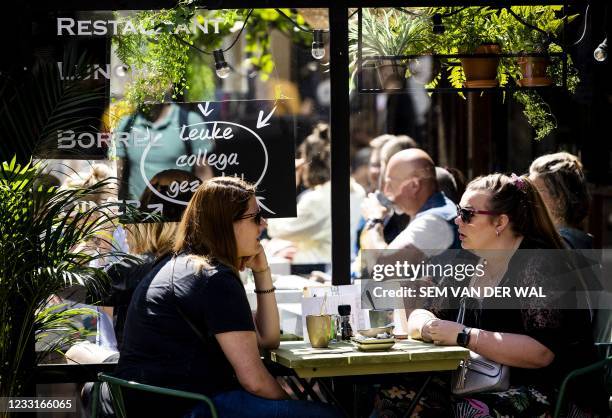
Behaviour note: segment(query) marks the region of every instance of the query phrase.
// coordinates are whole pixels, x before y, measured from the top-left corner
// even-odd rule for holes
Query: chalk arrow
[[[259,112],[256,128],[259,129],[266,126],[270,125],[271,124],[267,123],[272,116],[276,109],[276,105],[274,107],[270,113],[264,118],[263,117],[264,112],[262,110],[260,111]]]
[[[149,204],[146,208],[153,209],[155,210],[149,214],[145,217],[144,221],[146,221],[154,217],[155,214],[159,214],[161,215],[163,211],[163,204],[159,203],[161,204]]]
[[[270,213],[275,214],[277,214],[276,213],[267,207],[261,202],[266,199],[265,198],[265,197],[256,196],[257,205],[263,208]]]
[[[205,117],[209,116],[213,111],[214,109],[209,110],[208,111],[210,102],[205,102],[205,107],[202,106],[202,104],[198,104],[198,107],[199,109]]]
[[[150,204],[146,207],[154,209],[154,212],[151,213],[151,215],[153,214],[160,213],[160,215],[163,211],[163,204],[159,203],[161,204]]]

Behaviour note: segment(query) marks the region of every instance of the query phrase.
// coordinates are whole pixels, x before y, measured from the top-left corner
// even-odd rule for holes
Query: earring
[[[496,236],[499,237],[500,233],[500,231],[498,230],[496,230]]]

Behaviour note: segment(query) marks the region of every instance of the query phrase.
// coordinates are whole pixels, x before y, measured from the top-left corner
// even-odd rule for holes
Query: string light
[[[217,48],[213,53],[215,61],[215,65],[216,73],[219,78],[224,79],[228,77],[231,71],[229,66],[224,57],[223,50]]]
[[[313,35],[313,39],[311,53],[313,57],[318,60],[322,59],[325,55],[325,51],[323,39],[323,30],[314,30]]]
[[[442,22],[442,15],[439,13],[435,13],[432,17],[433,28],[432,29],[434,34],[440,34],[444,33],[445,29],[445,28]]]
[[[606,60],[607,58],[607,36],[602,43],[595,49],[594,53],[594,57],[598,62],[602,62]]]
[[[313,34],[313,39],[311,53],[314,59],[321,60],[325,55],[325,46],[323,40],[323,34],[327,30],[316,29],[312,31],[304,28],[297,23],[292,19],[285,13],[280,9],[275,9],[280,15],[292,23],[296,32],[301,31]]]

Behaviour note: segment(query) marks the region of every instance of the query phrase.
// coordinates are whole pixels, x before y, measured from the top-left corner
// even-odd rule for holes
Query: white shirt
[[[300,195],[296,210],[297,218],[280,218],[268,220],[268,235],[272,238],[279,238],[291,241],[295,244],[297,251],[292,263],[331,263],[331,181],[323,184],[306,191]],[[350,203],[351,243],[355,240],[357,227],[360,215],[361,202],[365,197],[365,190],[351,178]]]
[[[409,224],[388,246],[389,249],[401,249],[406,248],[411,245],[417,248],[427,256],[434,256],[441,253],[452,245],[454,238],[454,233],[451,227],[447,221],[440,217],[432,214],[423,213],[422,215],[417,215]]]

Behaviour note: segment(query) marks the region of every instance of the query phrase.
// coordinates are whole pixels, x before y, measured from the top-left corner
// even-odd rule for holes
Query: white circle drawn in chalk
[[[261,183],[267,171],[268,163],[268,155],[266,146],[261,137],[253,130],[243,125],[238,124],[234,122],[220,121],[207,121],[198,123],[190,125],[184,125],[188,127],[200,125],[212,124],[216,123],[221,124],[232,125],[245,130],[253,135],[259,142],[262,147],[264,154],[264,166],[260,176],[254,185],[256,187]],[[153,193],[159,197],[169,202],[182,205],[187,206],[188,202],[176,199],[166,196],[161,193],[151,185],[145,173],[145,163],[146,157],[151,147],[150,141],[143,151],[140,163],[140,173],[147,187]]]

